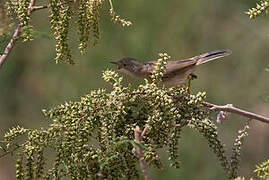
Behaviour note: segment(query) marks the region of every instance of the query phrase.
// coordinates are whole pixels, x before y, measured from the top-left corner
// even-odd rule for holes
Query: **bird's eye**
[[[125,67],[128,65],[124,64],[122,65]]]

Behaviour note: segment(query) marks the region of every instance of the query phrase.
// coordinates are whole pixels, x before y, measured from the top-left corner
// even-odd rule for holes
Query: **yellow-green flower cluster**
[[[4,137],[6,144],[7,148],[10,148],[13,144],[14,146],[14,140],[19,137],[23,135],[29,131],[29,130],[19,126],[16,127],[11,129],[10,129],[8,133],[6,133]]]
[[[231,171],[230,178],[234,178],[238,176],[238,170],[240,161],[242,145],[243,145],[243,142],[248,134],[247,132],[249,128],[249,122],[247,122],[243,129],[238,131],[238,135],[236,139],[235,140],[232,153],[231,160]]]
[[[74,63],[71,57],[71,54],[69,46],[67,42],[68,39],[69,25],[72,14],[71,4],[64,2],[66,1],[58,0],[49,0],[50,4],[50,20],[52,28],[54,32],[54,37],[56,40],[56,59],[55,57],[56,63],[62,62],[66,62],[72,64]]]
[[[261,180],[268,180],[269,176],[269,158],[268,160],[256,166],[256,169],[254,171]]]
[[[116,13],[114,10],[112,0],[109,0],[110,6],[110,14],[112,18],[111,17],[112,22],[117,23],[123,26],[124,28],[124,26],[128,26],[132,25],[132,22],[130,21],[128,21],[122,18],[118,15]]]
[[[247,11],[246,14],[248,14],[251,19],[256,18],[258,16],[263,14],[267,12],[267,8],[269,7],[269,3],[268,0],[264,0],[260,2],[260,4],[257,3],[255,8],[252,8]]]
[[[56,63],[63,62],[71,64],[75,64],[71,56],[71,52],[68,41],[69,34],[70,22],[72,18],[77,19],[78,30],[79,38],[79,45],[78,47],[81,53],[85,53],[87,47],[89,42],[92,42],[93,46],[97,44],[100,37],[99,23],[100,11],[104,4],[105,0],[77,0],[73,1],[65,0],[48,0],[49,3],[47,7],[49,8],[50,14],[50,19],[51,27],[56,43],[55,50],[56,48],[56,58],[55,56]],[[22,27],[20,37],[24,40],[22,41],[32,40],[34,32],[33,27],[30,23],[30,14],[33,9],[29,9],[30,0],[7,0],[6,4],[7,6],[7,11],[10,17],[19,21],[20,26]],[[115,12],[113,8],[112,1],[110,0],[109,2],[111,6],[109,13],[112,17],[112,22],[121,24],[123,26],[130,26],[132,23],[121,18]],[[2,29],[7,30],[2,27],[0,29],[0,36],[2,33]],[[0,9],[0,18],[2,12]],[[77,15],[79,17],[74,17]]]
[[[28,8],[30,3],[30,0],[8,0],[6,3],[7,8],[7,12],[10,17],[18,20],[20,25],[22,28],[21,37],[23,41],[28,41],[33,39],[33,27],[29,24],[30,18],[30,12]]]
[[[103,3],[103,0],[84,0],[86,1],[81,1],[80,4],[78,12],[79,19],[78,20],[78,24],[80,39],[80,43],[79,48],[82,53],[84,53],[87,46],[87,44],[90,39],[90,35],[93,36],[93,45],[96,45],[100,37],[99,34],[99,11]]]
[[[122,18],[118,15],[116,15],[116,11],[115,13],[114,9],[111,8],[110,10],[110,14],[112,17],[112,19],[111,20],[115,23],[117,23],[123,26],[123,27],[126,26],[131,26],[132,24],[132,22],[130,21],[128,21]]]
[[[20,22],[21,26],[25,26],[28,25],[30,17],[29,16],[28,12],[28,8],[30,1],[31,0],[18,0],[18,8],[16,9],[17,17]]]
[[[157,83],[161,81],[163,76],[166,71],[166,68],[167,60],[171,58],[170,57],[167,53],[159,53],[159,59],[157,61],[155,69],[152,74],[151,77],[154,83]]]

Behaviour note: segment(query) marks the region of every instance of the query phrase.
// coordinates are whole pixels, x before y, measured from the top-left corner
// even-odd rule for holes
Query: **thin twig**
[[[143,138],[146,132],[149,128],[150,127],[146,124],[144,129],[141,134],[141,140]]]
[[[146,180],[151,180],[151,179],[148,169],[147,164],[144,158],[144,154],[142,150],[139,146],[136,146],[135,148],[137,156],[139,159],[140,167],[144,175],[145,179]],[[134,131],[135,141],[139,143],[141,143],[142,139],[141,133],[142,134],[140,129],[137,125]],[[145,131],[148,129],[147,125],[143,131],[145,135]]]
[[[19,145],[13,149],[5,152],[6,153],[4,153],[0,155],[0,159],[9,154],[14,152],[21,147],[25,146],[28,142],[29,141],[24,142],[23,144]]]
[[[48,8],[48,5],[44,5],[40,6],[33,6],[31,9],[32,12],[38,10],[44,9]]]
[[[210,103],[203,101],[205,102],[202,102],[203,105],[210,108],[210,110],[215,111],[222,111],[234,113],[251,119],[255,119],[265,123],[269,123],[269,118],[261,115],[257,114],[244,110],[240,109],[230,105],[222,105],[224,106],[217,105]]]
[[[7,151],[4,153],[0,155],[0,159],[9,154],[15,151],[21,147],[19,146],[17,146],[17,147],[9,151]]]
[[[15,45],[15,44],[21,33],[22,27],[20,23],[19,23],[16,29],[15,30],[13,35],[5,49],[3,54],[0,57],[0,68],[1,68],[6,60],[12,49]],[[49,7],[45,5],[46,6],[34,6],[36,0],[31,0],[29,5],[28,8],[28,15],[30,16],[32,12],[38,10],[43,9]]]
[[[7,58],[11,51],[14,46],[17,39],[20,35],[22,26],[19,24],[15,30],[15,31],[10,41],[6,47],[4,52],[0,57],[0,68],[1,68]]]

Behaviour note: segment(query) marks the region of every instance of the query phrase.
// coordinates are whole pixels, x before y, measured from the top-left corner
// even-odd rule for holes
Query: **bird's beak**
[[[118,65],[118,62],[115,62],[114,61],[110,62],[110,63]]]
[[[113,61],[111,62],[110,63],[118,65],[117,69],[114,70],[117,72],[119,72],[120,68],[119,64],[118,63],[118,62]]]

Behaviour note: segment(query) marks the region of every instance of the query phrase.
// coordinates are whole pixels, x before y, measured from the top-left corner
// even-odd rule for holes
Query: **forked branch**
[[[237,108],[231,105],[226,105],[220,106],[222,105],[217,105],[210,103],[204,101],[204,102],[201,103],[210,109],[210,110],[215,111],[222,111],[234,113],[248,118],[251,119],[255,119],[265,123],[269,123],[269,118],[261,115],[257,114],[244,110]]]

